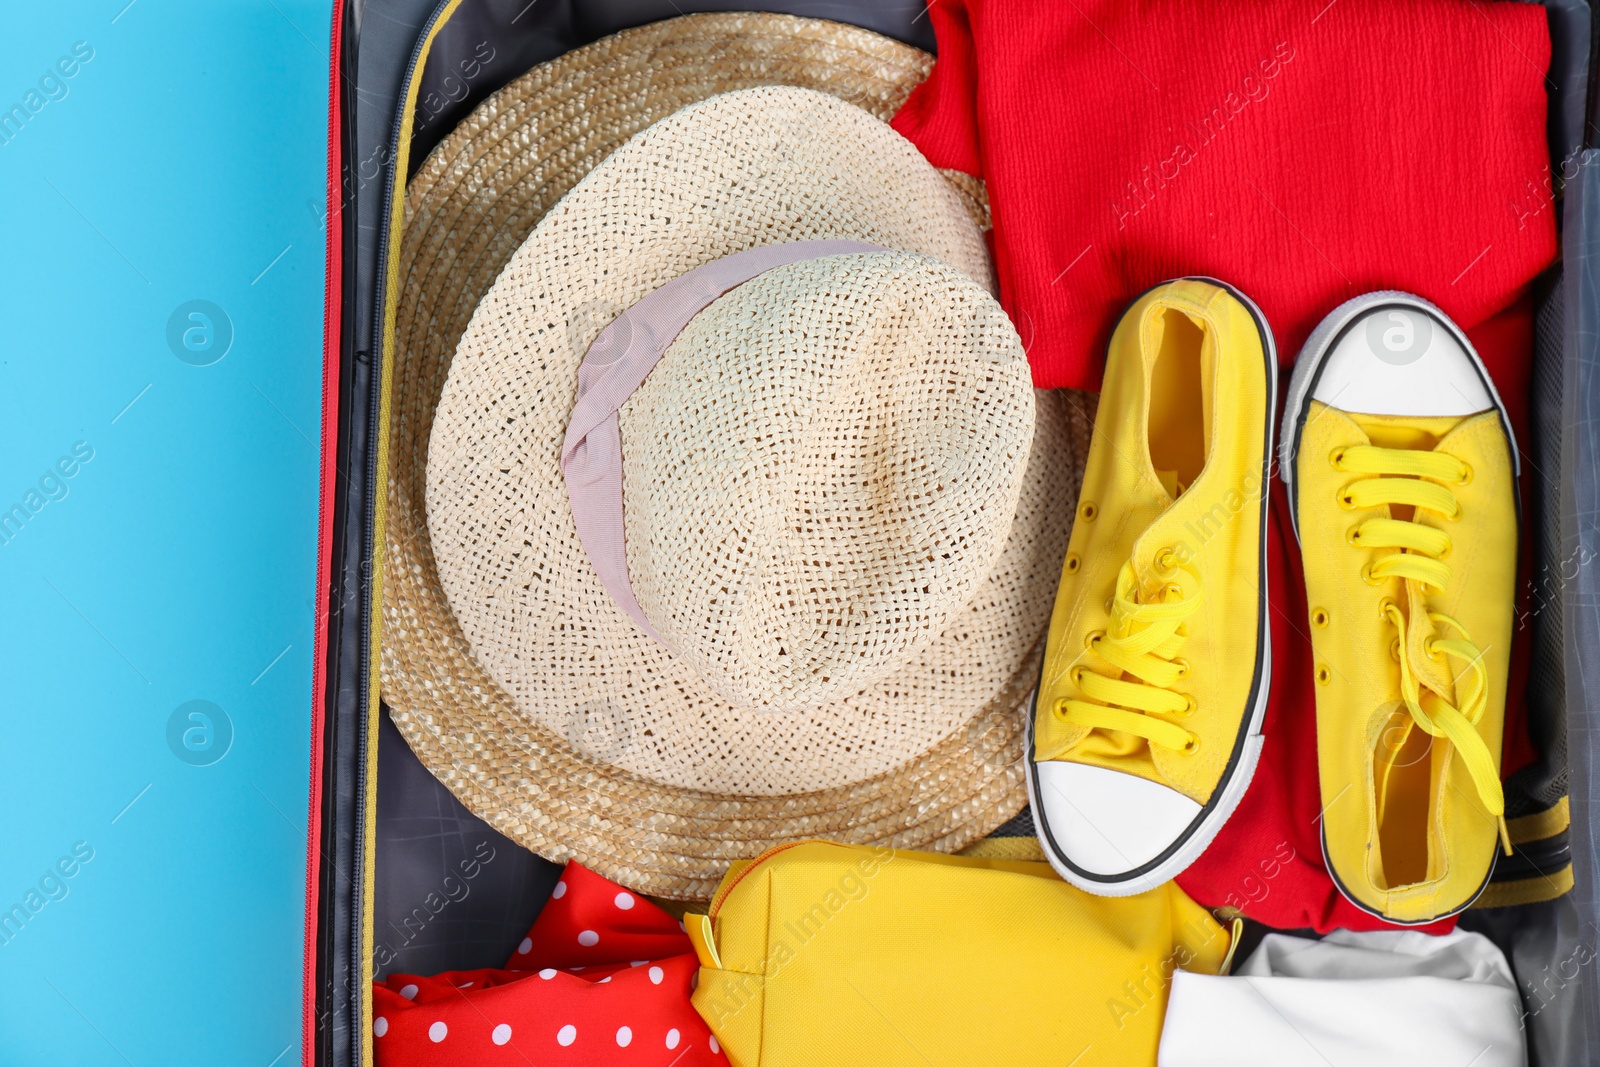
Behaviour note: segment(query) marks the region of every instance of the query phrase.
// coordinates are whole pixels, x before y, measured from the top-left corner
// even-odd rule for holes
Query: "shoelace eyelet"
[[[1318,607],[1312,610],[1310,617],[1312,625],[1318,628],[1324,628],[1329,624],[1330,618],[1329,614],[1326,609]]]
[[[1191,694],[1184,694],[1186,703],[1185,708],[1178,712],[1180,716],[1187,717],[1192,716],[1198,709],[1198,704],[1196,698]]]
[[[1330,465],[1337,471],[1344,472],[1343,460],[1346,450],[1343,446],[1335,449],[1329,454]]]
[[[1080,505],[1078,514],[1081,519],[1086,522],[1093,522],[1098,513],[1096,505],[1092,502],[1084,502]]]
[[[1191,669],[1190,663],[1186,659],[1179,657],[1175,657],[1171,661],[1178,669],[1178,673],[1177,677],[1181,679],[1187,677]]]
[[[1067,574],[1076,574],[1079,570],[1081,566],[1081,558],[1075,553],[1068,553],[1065,559],[1065,570]]]
[[[1171,548],[1165,548],[1156,554],[1153,561],[1156,568],[1164,572],[1168,572],[1176,570],[1178,566],[1177,552]]]
[[[1475,725],[1485,710],[1488,673],[1482,654],[1459,621],[1427,610],[1416,602],[1419,595],[1439,595],[1450,574],[1449,565],[1409,565],[1408,554],[1439,560],[1450,554],[1453,540],[1438,525],[1461,522],[1466,515],[1461,499],[1446,487],[1470,485],[1475,475],[1471,465],[1456,456],[1439,453],[1428,457],[1408,456],[1405,449],[1361,447],[1363,463],[1354,473],[1377,475],[1377,481],[1348,481],[1335,491],[1335,501],[1345,510],[1373,512],[1384,516],[1346,530],[1347,542],[1361,549],[1366,526],[1374,526],[1378,548],[1397,548],[1394,565],[1386,566],[1382,578],[1370,556],[1360,570],[1363,580],[1375,586],[1387,585],[1390,578],[1401,579],[1392,585],[1409,588],[1413,611],[1407,611],[1386,596],[1380,602],[1379,617],[1392,627],[1388,650],[1401,675],[1404,700],[1412,719],[1429,733],[1439,737],[1442,730],[1463,748],[1466,765],[1483,805],[1498,817],[1500,841],[1508,855],[1512,849],[1503,813],[1503,788],[1485,741],[1462,725]],[[1421,688],[1432,688],[1431,680],[1413,674],[1414,660],[1425,657],[1442,666],[1446,659],[1464,658],[1480,684],[1455,696],[1464,702],[1458,708],[1436,690],[1437,708],[1423,708]],[[1412,631],[1406,616],[1424,613],[1422,626],[1429,618],[1447,627],[1455,636],[1447,638]],[[1332,684],[1331,664],[1317,663],[1313,674],[1318,685]],[[1335,450],[1330,459],[1337,470],[1348,457]],[[1405,508],[1404,520],[1391,510],[1397,505]],[[1431,484],[1420,485],[1397,480],[1412,478]],[[1407,531],[1405,519],[1418,525]]]
[[[1187,755],[1194,755],[1200,750],[1201,742],[1199,735],[1191,734],[1188,740],[1180,751]]]
[[[1136,558],[1123,563],[1118,574],[1111,621],[1083,634],[1084,647],[1113,665],[1124,661],[1124,655],[1145,645],[1139,655],[1166,661],[1161,670],[1143,671],[1154,676],[1125,679],[1122,669],[1103,674],[1080,662],[1068,663],[1064,672],[1081,687],[1098,678],[1093,689],[1082,694],[1091,704],[1080,704],[1076,694],[1057,701],[1055,713],[1065,724],[1081,723],[1088,728],[1130,733],[1164,747],[1183,748],[1172,742],[1190,735],[1154,718],[1142,726],[1138,715],[1193,714],[1194,702],[1182,693],[1175,693],[1170,684],[1189,668],[1187,663],[1174,663],[1177,639],[1185,637],[1183,622],[1199,601],[1198,591],[1185,597],[1187,583],[1166,585],[1159,607],[1149,596],[1162,587],[1140,580]],[[1129,648],[1123,646],[1144,624],[1153,628]],[[1109,711],[1093,710],[1102,700]],[[1176,604],[1166,596],[1174,593],[1180,598]],[[1193,580],[1200,585],[1202,576],[1194,573]]]

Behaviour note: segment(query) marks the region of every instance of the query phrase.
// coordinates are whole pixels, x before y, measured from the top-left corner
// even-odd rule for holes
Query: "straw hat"
[[[829,69],[912,52],[861,31],[779,16],[693,16],[619,35],[535,70],[494,97],[437,149],[408,191],[397,318],[384,588],[383,691],[395,721],[424,762],[473,810],[514,839],[554,859],[575,858],[648,893],[703,899],[730,863],[780,840],[813,836],[955,850],[987,832],[1021,807],[1021,727],[1075,494],[1075,438],[1058,398],[1041,393],[1036,415],[1017,338],[989,296],[981,240],[960,198],[907,143],[860,109],[819,93],[776,88],[724,95],[672,112],[727,85],[725,63],[756,84],[787,81],[827,87]],[[579,365],[606,327],[622,331],[650,293],[752,248],[837,238],[887,249],[812,256],[769,268],[701,307],[666,338],[656,366],[613,406],[622,553],[607,577],[560,471],[580,392]],[[914,82],[920,63],[879,79],[880,114]],[[690,71],[660,61],[687,40]],[[893,493],[861,486],[870,468]],[[584,177],[568,161],[602,156]],[[640,112],[671,116],[641,132]],[[591,131],[576,153],[568,125]]]

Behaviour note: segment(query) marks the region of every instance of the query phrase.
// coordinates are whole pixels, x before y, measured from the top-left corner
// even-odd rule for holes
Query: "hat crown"
[[[660,638],[723,699],[738,706],[777,711],[812,709],[862,690],[900,667],[943,630],[994,566],[1009,532],[1034,427],[1033,396],[1025,354],[1012,326],[992,297],[957,269],[910,251],[815,258],[769,270],[718,299],[692,319],[618,414],[622,438],[625,541],[632,592]]]
[[[1041,397],[1030,464],[1005,551],[951,625],[876,684],[793,717],[726,700],[678,655],[640,627],[596,571],[560,464],[580,389],[580,362],[603,328],[652,293],[717,259],[785,242],[840,240],[926,254],[986,288],[990,275],[982,235],[960,196],[909,143],[863,110],[821,93],[763,86],[708,98],[658,121],[615,149],[549,210],[485,291],[449,363],[428,438],[425,496],[432,574],[462,654],[455,701],[474,701],[466,687],[486,686],[512,710],[519,740],[547,730],[567,748],[660,787],[739,797],[817,794],[887,775],[945,744],[983,746],[1012,728],[1010,713],[1026,694],[1068,530],[1055,511],[1071,489],[1065,406]],[[617,429],[617,539],[626,540],[620,417]],[[542,772],[508,769],[498,781],[543,783]],[[428,638],[406,619],[388,631]]]

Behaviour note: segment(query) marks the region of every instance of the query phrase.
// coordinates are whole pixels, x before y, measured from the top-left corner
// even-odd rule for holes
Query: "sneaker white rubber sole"
[[[1274,424],[1278,387],[1276,344],[1260,307],[1235,288],[1213,277],[1194,277],[1225,289],[1250,310],[1261,336],[1266,364],[1268,401],[1261,477],[1258,624],[1256,674],[1230,759],[1211,798],[1163,850],[1147,861],[1113,873],[1092,871],[1074,861],[1051,832],[1048,814],[1040,794],[1044,787],[1034,755],[1034,727],[1037,717],[1037,688],[1030,698],[1025,765],[1029,802],[1043,852],[1055,870],[1070,884],[1096,895],[1118,897],[1145,892],[1173,879],[1205,851],[1237,808],[1255,773],[1264,741],[1262,727],[1270,690],[1271,658],[1270,607],[1268,601],[1267,531],[1270,508],[1270,481],[1276,453]]]

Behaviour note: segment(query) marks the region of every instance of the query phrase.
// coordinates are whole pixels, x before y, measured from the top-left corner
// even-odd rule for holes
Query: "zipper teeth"
[[[378,559],[375,569],[381,568],[380,547],[373,536],[377,520],[378,454],[381,430],[383,373],[388,296],[388,268],[393,240],[393,215],[396,185],[401,182],[398,155],[411,87],[416,79],[418,66],[441,15],[455,0],[441,0],[421,29],[408,60],[389,137],[390,160],[379,221],[382,228],[375,274],[374,327],[368,357],[370,380],[368,397],[367,456],[362,559]],[[370,576],[365,585],[359,645],[359,712],[356,717],[357,749],[355,793],[358,806],[353,828],[353,861],[364,868],[367,844],[366,821],[369,785],[367,751],[374,742],[370,725],[378,710],[372,706],[372,616],[382,606],[373,602]],[[353,1065],[365,1064],[366,1039],[362,1015],[369,993],[364,972],[366,900],[364,875],[352,883],[351,986],[357,992],[352,1005],[357,1016],[349,1027]]]
[[[707,909],[707,917],[715,919],[728,896],[744,879],[759,867],[779,854],[802,845],[823,845],[852,851],[859,850],[862,846],[844,844],[839,842],[816,839],[786,842],[772,847],[752,858],[731,881],[726,881],[715,893]]]
[[[343,350],[341,329],[343,212],[342,153],[343,122],[340,83],[342,62],[344,1],[334,0],[330,33],[327,147],[327,219],[325,223],[324,342],[322,376],[322,428],[319,467],[313,678],[308,797],[304,955],[302,966],[302,1064],[315,1064],[317,1057],[318,946],[321,905],[319,857],[322,850],[322,784],[328,672],[329,583],[331,579],[333,470],[337,459],[339,367]]]
[[[779,853],[795,847],[806,842],[791,842],[772,847],[750,860],[742,870],[731,880],[719,888],[708,907],[708,917],[715,919],[728,895],[756,868]]]

